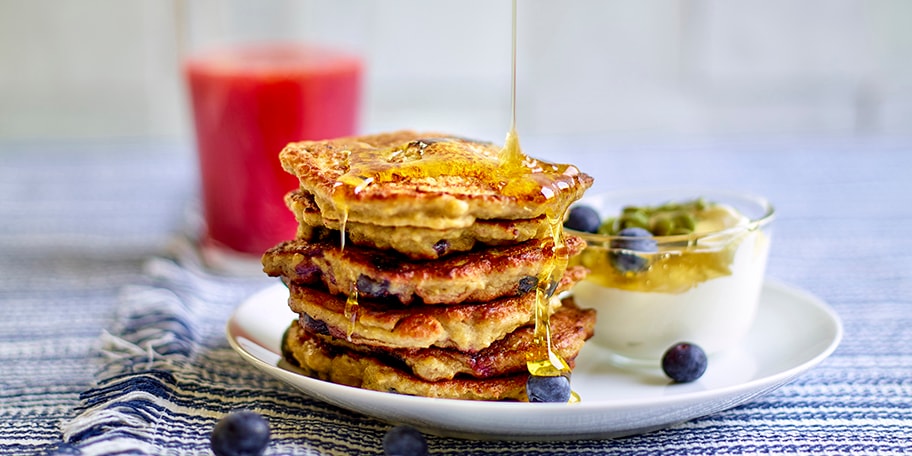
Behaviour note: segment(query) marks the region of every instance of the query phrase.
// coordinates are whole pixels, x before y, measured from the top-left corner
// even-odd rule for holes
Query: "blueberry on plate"
[[[427,456],[429,453],[427,443],[422,433],[413,427],[406,425],[399,425],[388,430],[383,439],[382,444],[385,456]]]
[[[707,368],[708,364],[708,360],[706,354],[698,345],[690,343],[682,342],[670,347],[664,354],[662,360],[662,368],[666,375],[674,381],[678,383],[686,383],[694,381],[701,377]]]
[[[565,403],[569,401],[571,397],[571,391],[569,378],[563,375],[553,376],[542,376],[530,375],[526,384],[526,392],[530,402],[554,402]]]
[[[645,270],[649,265],[649,259],[636,253],[654,253],[658,251],[657,243],[651,232],[645,229],[636,227],[631,227],[619,231],[616,236],[610,241],[609,245],[611,249],[608,254],[611,263],[620,273],[633,272],[639,272]]]
[[[270,429],[267,420],[257,413],[245,410],[231,413],[219,420],[214,427],[211,436],[211,449],[216,456],[258,456],[263,454],[268,444],[270,437]]]
[[[564,223],[564,227],[582,232],[596,233],[601,223],[600,215],[591,207],[584,205],[576,205],[571,208],[567,218]]]

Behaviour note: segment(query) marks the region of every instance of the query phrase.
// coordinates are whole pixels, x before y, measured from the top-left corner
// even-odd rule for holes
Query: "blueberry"
[[[406,425],[399,425],[388,430],[383,439],[382,447],[386,456],[425,456],[429,454],[427,443],[422,433],[413,427]]]
[[[450,242],[442,238],[433,245],[433,249],[438,256],[442,256],[448,252],[450,248]]]
[[[330,335],[330,330],[326,322],[321,320],[314,319],[305,313],[301,313],[300,320],[303,325],[309,332],[318,334],[323,335]]]
[[[216,456],[258,456],[263,454],[268,444],[270,437],[270,430],[269,425],[265,418],[251,411],[237,411],[229,414],[224,417],[215,425],[211,434],[211,449]]]
[[[657,243],[650,232],[642,228],[633,227],[631,228],[626,228],[618,232],[617,236],[610,241],[609,245],[612,250],[608,253],[609,259],[614,267],[619,271],[623,273],[630,272],[639,272],[645,270],[649,264],[649,259],[639,255],[635,252],[650,253],[654,253],[658,251]]]
[[[629,250],[641,252],[653,253],[657,251],[657,244],[651,232],[645,229],[636,227],[622,229],[618,232],[616,237],[611,240],[610,247],[613,248]]]
[[[592,233],[596,233],[601,223],[600,215],[591,207],[584,205],[578,205],[571,208],[567,218],[564,223],[564,227],[578,231]]]
[[[662,361],[662,368],[666,375],[674,381],[678,383],[685,383],[695,381],[703,375],[707,367],[708,363],[707,357],[704,351],[697,345],[685,342],[676,344],[667,350],[663,356]]]
[[[321,271],[318,266],[315,265],[308,261],[298,263],[295,267],[296,280],[305,283],[314,283],[318,282],[321,276]]]
[[[538,283],[538,278],[534,276],[526,276],[519,281],[518,291],[520,295],[526,294],[536,288]]]
[[[391,297],[389,289],[390,284],[389,280],[380,280],[372,278],[364,274],[360,274],[356,282],[356,286],[359,293],[364,297],[370,299],[380,299]]]
[[[540,376],[530,375],[526,384],[526,392],[530,402],[558,402],[565,403],[569,401],[571,396],[571,391],[569,378],[563,375],[555,376]]]

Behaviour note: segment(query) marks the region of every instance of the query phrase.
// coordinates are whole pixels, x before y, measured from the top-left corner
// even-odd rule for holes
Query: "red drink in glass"
[[[284,195],[298,186],[297,180],[282,169],[278,159],[279,152],[289,142],[308,139],[324,139],[356,134],[362,65],[356,56],[316,47],[294,44],[264,44],[215,50],[189,57],[184,66],[193,110],[202,184],[202,207],[207,228],[203,239],[204,245],[257,256],[281,241],[294,238],[297,225],[293,215],[284,205]]]

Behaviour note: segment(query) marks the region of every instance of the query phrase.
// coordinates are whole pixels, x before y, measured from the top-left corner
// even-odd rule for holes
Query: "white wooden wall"
[[[605,132],[627,135],[704,134],[912,134],[912,0],[519,0],[519,129],[524,135]],[[96,137],[189,137],[188,109],[178,64],[182,52],[218,40],[241,41],[275,35],[345,47],[363,54],[368,67],[362,129],[372,131],[404,127],[440,129],[497,140],[502,137],[509,123],[510,0],[246,0],[0,0],[0,139]]]

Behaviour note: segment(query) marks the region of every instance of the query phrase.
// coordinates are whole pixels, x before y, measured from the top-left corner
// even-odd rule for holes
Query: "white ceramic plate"
[[[832,353],[843,335],[839,318],[824,302],[805,292],[782,284],[767,282],[764,287],[756,321],[744,344],[727,352],[711,357],[707,371],[698,381],[688,384],[671,384],[658,368],[618,368],[608,362],[609,354],[595,344],[587,344],[579,355],[572,377],[572,387],[581,397],[581,403],[570,404],[466,401],[417,397],[365,390],[339,385],[302,375],[280,361],[280,341],[282,334],[295,316],[287,307],[287,290],[280,284],[259,292],[239,306],[227,324],[227,337],[232,347],[252,365],[322,401],[393,423],[406,423],[432,434],[460,437],[520,440],[564,440],[586,438],[609,438],[646,432],[732,408],[778,388],[819,363]]]

